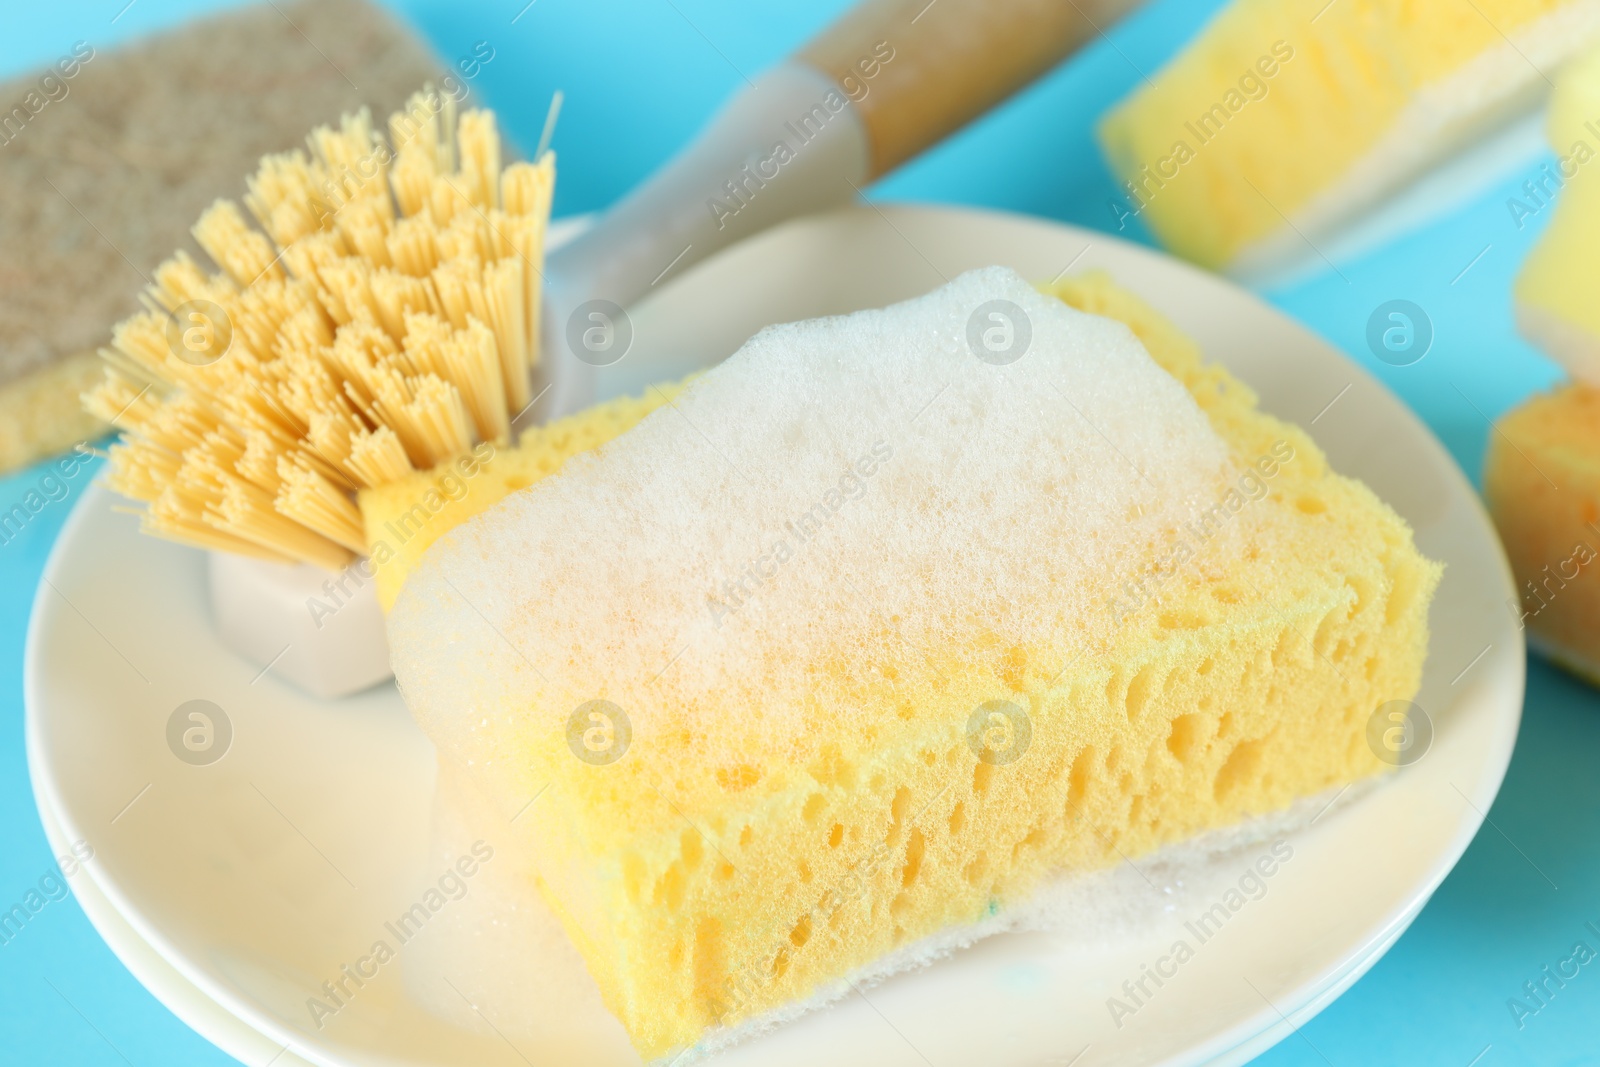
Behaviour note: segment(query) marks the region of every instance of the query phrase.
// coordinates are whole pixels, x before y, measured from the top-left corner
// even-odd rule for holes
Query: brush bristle
[[[264,157],[242,201],[219,200],[203,213],[191,233],[218,271],[210,273],[182,250],[156,270],[141,311],[115,327],[102,383],[82,398],[86,409],[124,432],[111,451],[107,482],[115,491],[145,504],[144,531],[204,548],[337,569],[364,549],[354,491],[391,482],[467,452],[479,440],[507,440],[513,416],[531,401],[530,370],[537,362],[543,246],[554,182],[554,157],[504,166],[493,112],[473,109],[456,116],[455,101],[427,86],[388,120],[389,141],[376,132],[366,109],[311,132],[308,148]]]

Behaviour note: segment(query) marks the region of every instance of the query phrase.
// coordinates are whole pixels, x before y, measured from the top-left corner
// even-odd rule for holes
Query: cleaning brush
[[[123,431],[123,440],[111,448],[107,485],[141,503],[144,531],[207,549],[337,570],[365,551],[356,490],[383,485],[465,453],[480,441],[506,441],[516,414],[532,403],[530,374],[539,357],[538,328],[543,249],[554,182],[554,155],[506,166],[493,112],[474,108],[457,115],[454,99],[427,86],[389,119],[387,140],[375,130],[367,109],[311,132],[306,150],[263,157],[243,202],[217,200],[191,230],[217,271],[210,273],[183,251],[161,265],[141,299],[146,308],[115,327],[101,384],[82,397],[87,410]]]

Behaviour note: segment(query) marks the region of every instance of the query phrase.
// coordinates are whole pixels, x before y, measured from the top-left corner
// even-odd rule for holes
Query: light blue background
[[[1600,1064],[1600,972],[1588,967],[1519,1032],[1505,1004],[1543,966],[1566,956],[1588,921],[1600,918],[1600,698],[1535,660],[1520,743],[1491,821],[1414,925],[1366,977],[1304,1029],[1257,1062],[1272,1065],[1453,1064]],[[449,59],[486,39],[497,51],[475,86],[521,145],[535,145],[553,89],[565,90],[566,103],[554,141],[561,163],[557,215],[602,208],[661,163],[747,75],[783,57],[846,5],[841,1],[753,5],[724,0],[538,0],[512,25],[525,0],[396,0],[390,5]],[[1519,233],[1504,203],[1527,174],[1520,174],[1475,202],[1370,257],[1268,297],[1358,359],[1421,413],[1475,479],[1485,446],[1491,418],[1559,375],[1512,331],[1508,285],[1548,211]],[[1207,0],[1154,0],[1145,10],[1012,103],[871,190],[873,198],[956,202],[1000,207],[1108,230],[1113,185],[1091,139],[1092,120],[1195,32],[1217,5]],[[210,1065],[232,1062],[172,1016],[128,974],[70,899],[49,906],[0,952],[0,1063]],[[50,545],[89,475],[75,478],[72,499],[50,505],[0,556],[0,899],[18,900],[53,861],[30,796],[23,745],[21,667],[27,611]],[[137,0],[112,24],[126,0],[8,5],[0,15],[0,75],[50,62],[81,38],[102,48],[223,5],[215,0]],[[1429,356],[1409,368],[1386,367],[1367,352],[1363,333],[1371,309],[1392,297],[1413,300],[1429,312],[1437,333]],[[0,511],[21,498],[41,476],[37,468],[0,481]],[[50,191],[7,187],[0,196],[39,197]]]

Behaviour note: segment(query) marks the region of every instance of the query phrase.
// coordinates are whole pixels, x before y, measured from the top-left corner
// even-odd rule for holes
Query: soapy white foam
[[[466,892],[438,911],[405,945],[399,956],[407,996],[430,1012],[466,1031],[503,1041],[511,1034],[519,1046],[538,1049],[537,1063],[629,1063],[636,1058],[625,1029],[607,1009],[578,952],[535,888],[536,868],[505,817],[463,772],[442,763],[436,792],[428,857],[411,892],[415,900],[434,884],[439,871],[456,869],[461,856],[482,857],[484,844],[493,852],[465,882]]]
[[[660,731],[691,726],[702,758],[714,760],[756,750],[801,756],[809,745],[850,730],[863,692],[884,687],[886,664],[905,682],[992,661],[995,645],[1039,650],[1092,639],[1108,625],[1110,592],[1139,573],[1178,524],[1216,498],[1228,451],[1186,390],[1155,364],[1126,327],[1041,295],[1011,270],[990,268],[966,273],[936,292],[885,309],[769,328],[626,435],[453,531],[431,548],[389,618],[396,673],[411,707],[438,744],[472,749],[502,732],[563,721],[582,702],[604,697],[628,712],[636,748]],[[1009,364],[981,360],[968,340],[973,313],[992,301],[1010,301],[1012,337],[1032,335],[1022,356]],[[1007,322],[988,316],[977,324],[1003,349]]]

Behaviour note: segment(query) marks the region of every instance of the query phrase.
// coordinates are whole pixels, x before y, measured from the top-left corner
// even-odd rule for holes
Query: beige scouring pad
[[[83,43],[46,69],[0,83],[0,290],[0,472],[106,431],[105,423],[82,410],[77,397],[100,377],[96,354],[115,322],[140,309],[136,295],[158,263],[187,241],[191,221],[219,196],[232,195],[263,154],[301,144],[306,129],[368,104],[381,116],[396,108],[422,83],[440,80],[442,67],[418,40],[383,10],[361,0],[301,0],[229,11],[114,50]]]

